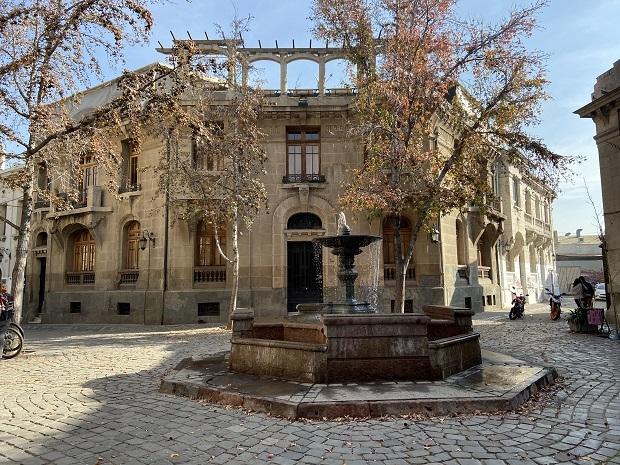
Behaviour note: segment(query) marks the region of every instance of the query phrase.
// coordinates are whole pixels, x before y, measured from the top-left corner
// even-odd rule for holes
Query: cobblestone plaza
[[[464,465],[485,464],[620,464],[620,354],[617,342],[595,336],[568,333],[566,322],[550,322],[547,308],[530,306],[524,320],[509,322],[505,313],[488,312],[475,317],[483,348],[505,353],[536,363],[555,365],[561,377],[555,387],[517,413],[430,419],[400,418],[331,422],[295,422],[203,404],[191,400],[160,394],[157,390],[162,376],[184,357],[219,352],[228,349],[230,334],[222,329],[197,326],[167,327],[96,326],[28,326],[26,351],[17,359],[0,361],[3,382],[0,415],[0,463],[33,465],[38,464],[227,464],[270,463],[284,465],[298,463],[334,465],[443,463]]]

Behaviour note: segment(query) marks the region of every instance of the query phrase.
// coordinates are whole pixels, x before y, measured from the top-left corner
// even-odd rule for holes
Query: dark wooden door
[[[287,242],[287,311],[296,311],[296,305],[302,303],[315,303],[322,302],[323,295],[322,284],[322,256],[319,250],[315,257],[315,249],[312,242]]]
[[[39,261],[40,266],[39,281],[38,305],[38,312],[41,313],[43,307],[45,296],[45,286],[46,264],[46,258],[40,258]]]

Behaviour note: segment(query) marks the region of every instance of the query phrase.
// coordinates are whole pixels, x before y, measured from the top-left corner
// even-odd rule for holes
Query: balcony
[[[530,231],[529,235],[530,234],[539,235],[545,238],[549,238],[552,236],[551,225],[547,222],[540,218],[538,218],[527,212],[524,215],[526,231]]]
[[[141,190],[141,185],[139,184],[125,184],[127,185],[122,185],[119,189],[118,193],[121,194],[132,192],[137,192]]]
[[[395,281],[396,275],[396,264],[384,264],[384,281]],[[416,277],[415,272],[415,267],[409,267],[406,271],[406,281],[415,281]]]
[[[95,283],[95,271],[85,271],[83,272],[66,272],[65,277],[66,275],[66,284],[71,285],[91,285]]]
[[[486,279],[490,280],[491,278],[491,268],[486,266],[478,266],[478,278],[481,279]]]
[[[34,203],[34,210],[49,209],[50,207],[50,201],[48,200],[40,200],[35,202]]]
[[[324,175],[318,174],[289,174],[284,176],[283,177],[282,181],[284,184],[301,183],[325,183],[326,179]]]
[[[502,198],[498,196],[489,196],[485,198],[485,202],[489,209],[494,212],[501,213],[502,213]]]
[[[226,266],[204,266],[202,267],[194,267],[194,277],[193,279],[194,283],[226,283]]]
[[[139,270],[125,270],[120,272],[119,273],[119,283],[122,285],[131,285],[136,284],[137,281],[139,276]]]

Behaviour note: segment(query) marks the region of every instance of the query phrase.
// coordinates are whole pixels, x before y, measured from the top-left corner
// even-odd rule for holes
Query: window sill
[[[296,189],[303,188],[324,189],[328,186],[326,182],[299,182],[297,183],[282,183],[280,187],[283,189]]]
[[[119,196],[122,200],[124,198],[128,198],[142,195],[142,190],[137,190],[133,191],[128,191],[120,193],[119,192]]]
[[[88,206],[84,207],[66,210],[60,211],[54,211],[47,215],[46,219],[52,219],[65,216],[85,214],[92,213],[110,213],[114,210],[110,207],[100,207]]]

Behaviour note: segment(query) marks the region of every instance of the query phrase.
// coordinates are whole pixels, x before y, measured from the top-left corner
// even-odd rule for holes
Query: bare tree
[[[118,62],[126,45],[144,41],[153,27],[153,19],[148,7],[158,0],[7,0],[0,3],[0,135],[1,155],[10,162],[22,164],[23,169],[9,180],[23,192],[23,205],[11,291],[15,297],[16,318],[21,320],[24,278],[34,196],[53,196],[45,187],[37,185],[37,169],[44,168],[50,177],[72,177],[73,190],[68,197],[68,205],[78,196],[75,184],[80,182],[80,170],[76,169],[81,158],[87,156],[111,174],[118,167],[118,156],[112,148],[109,137],[111,127],[120,127],[119,108],[128,104],[144,84],[144,77],[133,81],[126,76],[124,88],[113,101],[81,114],[82,104],[80,90],[102,76],[101,59]]]

